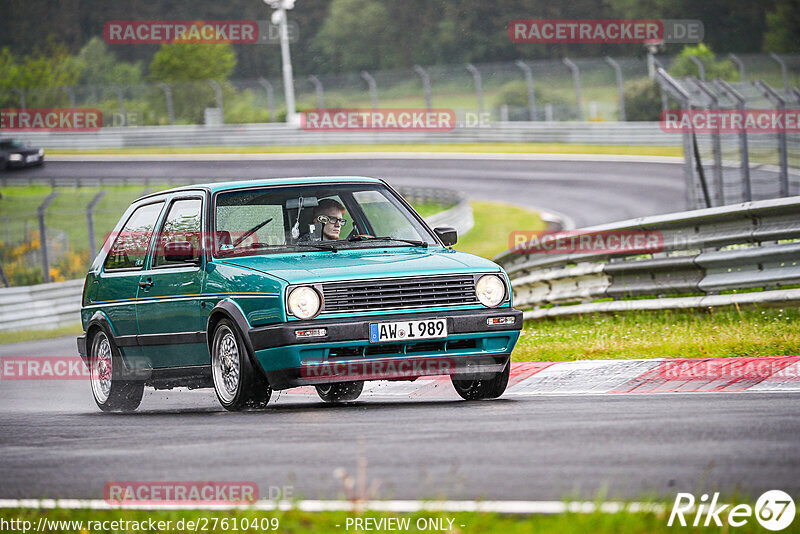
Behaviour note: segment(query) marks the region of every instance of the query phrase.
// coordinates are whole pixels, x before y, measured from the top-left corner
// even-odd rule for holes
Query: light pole
[[[275,10],[272,15],[271,22],[279,27],[283,74],[284,88],[287,111],[286,121],[290,124],[294,124],[298,123],[295,105],[295,100],[292,68],[290,55],[288,29],[286,11],[293,9],[296,0],[264,0],[265,3]]]

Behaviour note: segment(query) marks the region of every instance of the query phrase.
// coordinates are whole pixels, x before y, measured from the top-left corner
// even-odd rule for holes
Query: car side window
[[[117,236],[104,263],[104,270],[139,269],[143,268],[147,252],[158,217],[165,202],[158,202],[139,207],[131,215]]]
[[[176,200],[170,207],[157,239],[153,267],[159,267],[173,265],[182,265],[190,263],[199,263],[202,251],[201,230],[201,220],[202,200],[198,198]]]

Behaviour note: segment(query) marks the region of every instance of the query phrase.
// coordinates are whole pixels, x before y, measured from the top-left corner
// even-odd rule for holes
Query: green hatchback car
[[[452,228],[430,228],[419,214],[383,180],[364,177],[311,177],[218,183],[178,188],[141,197],[127,209],[90,268],[84,284],[81,315],[85,333],[78,338],[78,350],[90,371],[93,396],[102,411],[132,411],[140,405],[145,385],[158,389],[213,387],[222,406],[229,410],[265,407],[273,391],[311,384],[325,402],[355,401],[367,380],[414,380],[422,376],[449,375],[456,392],[465,399],[495,398],[503,394],[509,380],[510,356],[519,336],[523,315],[512,307],[509,277],[494,262],[452,249],[458,236]]]

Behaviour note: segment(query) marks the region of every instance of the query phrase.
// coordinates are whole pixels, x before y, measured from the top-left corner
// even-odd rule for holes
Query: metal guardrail
[[[570,236],[597,236],[616,231],[642,231],[657,232],[663,237],[663,249],[651,254],[632,253],[620,255],[608,252],[559,254],[530,253],[532,244],[522,244],[497,256],[495,260],[506,269],[511,279],[516,308],[535,308],[525,313],[525,319],[613,311],[690,308],[736,304],[800,302],[800,289],[782,289],[800,282],[800,197],[791,197],[630,220],[576,230]],[[764,291],[727,294],[719,292],[756,289]]]
[[[663,132],[658,122],[509,122],[490,122],[482,127],[457,127],[450,132],[439,131],[417,132],[409,131],[349,132],[305,131],[296,126],[280,123],[209,126],[196,125],[178,126],[108,127],[94,132],[18,132],[15,136],[33,145],[51,149],[111,149],[131,147],[154,147],[302,145],[411,143],[552,143],[680,146],[681,135]]]
[[[18,287],[0,288],[0,332],[5,331],[36,329],[50,329],[77,324],[80,320],[81,295],[83,284],[83,279]],[[473,225],[473,216],[471,206],[468,200],[462,193],[450,190],[434,188],[399,188],[397,191],[412,202],[434,202],[446,205],[455,204],[450,208],[425,218],[431,227],[442,226],[454,226],[460,235],[469,231]]]

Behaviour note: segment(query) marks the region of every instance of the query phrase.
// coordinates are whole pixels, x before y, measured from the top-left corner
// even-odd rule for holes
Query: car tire
[[[352,382],[342,382],[315,386],[318,394],[321,399],[328,403],[344,402],[356,400],[361,394],[363,390],[364,381],[354,381]]]
[[[502,372],[495,373],[490,377],[478,377],[451,375],[451,381],[457,393],[465,400],[473,400],[492,399],[500,397],[506,389],[509,380],[510,372],[510,359]]]
[[[136,410],[140,404],[143,396],[144,380],[125,380],[120,377],[124,372],[124,367],[119,350],[104,330],[97,330],[92,337],[88,357],[90,364],[90,380],[94,399],[98,407],[105,412],[130,412]]]
[[[272,391],[266,380],[252,364],[249,354],[241,334],[236,326],[229,319],[221,319],[215,328],[211,346],[211,358],[212,374],[215,392],[220,403],[224,408],[230,411],[240,411],[248,409],[260,409],[266,407],[271,397]]]

